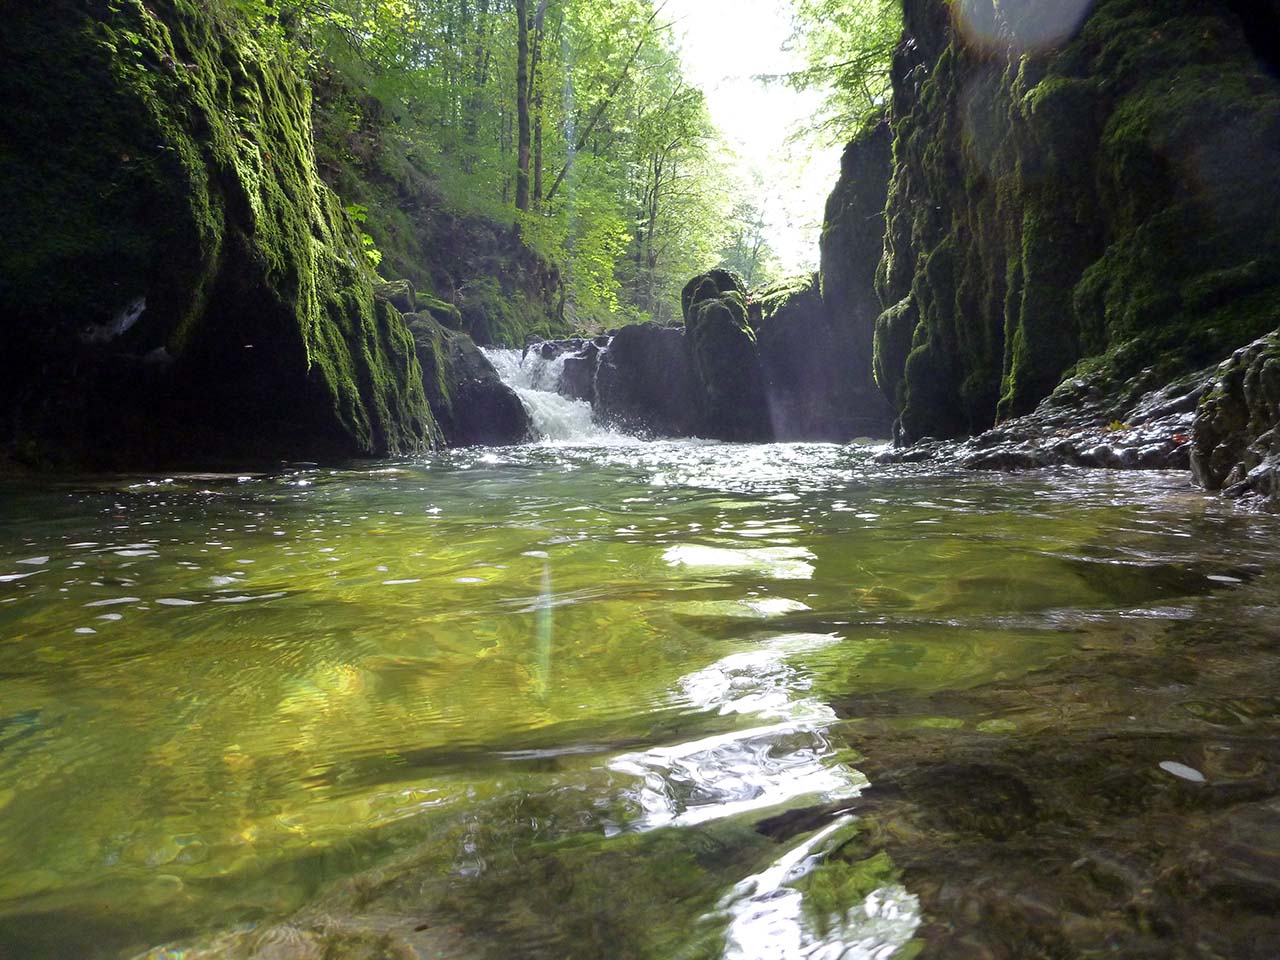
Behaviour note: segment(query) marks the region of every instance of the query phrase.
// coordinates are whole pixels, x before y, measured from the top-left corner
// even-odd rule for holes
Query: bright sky
[[[753,79],[754,75],[783,73],[801,66],[800,57],[784,48],[791,34],[791,0],[668,0],[662,14],[671,19],[682,49],[685,74],[706,93],[712,117],[750,170],[754,168],[762,177],[766,193],[761,199],[770,228],[767,238],[788,273],[816,268],[823,205],[838,176],[840,148],[815,151],[811,148],[784,143],[799,122],[811,116],[820,97],[815,93],[797,93],[781,84],[765,85]]]

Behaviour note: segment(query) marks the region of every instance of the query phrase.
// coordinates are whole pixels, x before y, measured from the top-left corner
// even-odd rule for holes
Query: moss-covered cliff
[[[570,332],[564,317],[565,290],[558,268],[526,245],[509,222],[499,222],[474,213],[466,213],[446,200],[427,163],[405,145],[411,141],[398,134],[395,120],[377,99],[353,88],[332,70],[321,70],[316,79],[315,135],[319,172],[346,202],[364,208],[363,226],[383,258],[378,270],[386,276],[409,279],[439,322],[469,334],[477,343],[520,347],[532,338],[550,339]]]
[[[337,199],[315,174],[308,91],[290,64],[262,49],[214,4],[179,0],[56,0],[9,11],[0,24],[5,109],[0,117],[0,287],[3,438],[20,457],[105,465],[378,454],[421,449],[437,439],[408,330],[393,307],[375,300],[359,240]]]
[[[1089,7],[1038,0],[994,4],[991,0],[905,0],[905,35],[894,62],[893,167],[878,288],[885,309],[875,324],[876,379],[900,411],[902,439],[963,436],[1031,410],[1070,374],[1087,372],[1115,385],[1142,373],[1150,384],[1208,364],[1280,324],[1280,88],[1270,63],[1280,22],[1273,5],[1209,0],[1099,0]],[[1067,8],[1089,11],[1080,23]]]

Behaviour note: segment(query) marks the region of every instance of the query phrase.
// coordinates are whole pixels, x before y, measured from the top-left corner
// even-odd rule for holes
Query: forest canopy
[[[375,99],[382,126],[376,135],[389,139],[433,179],[441,199],[459,212],[516,223],[526,243],[561,267],[567,286],[566,312],[578,327],[624,319],[672,321],[680,287],[690,275],[721,260],[767,281],[771,260],[763,236],[764,224],[709,114],[703,93],[687,80],[663,0],[282,0],[235,0],[240,12],[317,74],[334,74],[347,88]],[[329,122],[368,132],[367,103],[354,96],[341,103],[319,103]],[[372,214],[367,229],[378,234]]]

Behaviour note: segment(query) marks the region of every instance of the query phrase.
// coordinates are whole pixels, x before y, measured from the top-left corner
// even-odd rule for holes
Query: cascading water
[[[535,428],[542,439],[553,441],[573,441],[596,440],[617,436],[594,422],[590,403],[563,396],[557,392],[567,353],[548,360],[534,349],[522,357],[521,351],[509,349],[486,349],[485,353],[502,380],[516,392],[529,412]]]

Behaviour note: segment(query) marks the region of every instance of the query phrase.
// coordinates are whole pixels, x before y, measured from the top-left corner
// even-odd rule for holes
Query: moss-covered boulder
[[[528,411],[516,393],[502,381],[490,361],[467,334],[446,329],[427,314],[416,314],[408,318],[431,409],[442,430],[444,440],[451,446],[504,445],[523,443],[533,438],[534,430]]]
[[[701,434],[710,438],[740,441],[771,440],[773,432],[767,406],[756,336],[748,321],[746,294],[739,278],[725,271],[716,270],[695,278],[684,289],[685,342],[692,358],[692,366],[701,390]]]
[[[219,5],[180,0],[54,0],[9,11],[0,21],[0,48],[8,65],[0,81],[5,110],[0,113],[0,235],[0,401],[5,409],[4,440],[21,456],[109,466],[290,457],[338,457],[414,451],[430,444],[434,430],[410,336],[396,309],[375,299],[359,236],[314,168],[308,90],[289,64],[261,47]]]
[[[404,314],[414,313],[417,309],[417,301],[413,285],[408,279],[403,279],[388,281],[377,278],[372,285],[375,297],[388,303]]]
[[[436,322],[449,329],[457,331],[463,331],[464,325],[461,313],[457,306],[429,295],[424,295],[417,298],[422,310],[429,314]]]
[[[1280,330],[1266,336],[1237,351],[1220,366],[1212,386],[1200,403],[1193,426],[1191,464],[1196,481],[1209,490],[1224,489],[1231,496],[1263,498],[1271,508],[1280,508]]]
[[[893,70],[894,165],[888,200],[886,243],[877,286],[886,309],[876,323],[876,369],[881,384],[900,409],[904,438],[962,436],[1033,410],[1078,364],[1111,366],[1115,382],[1126,382],[1144,367],[1158,366],[1169,379],[1218,361],[1274,326],[1280,288],[1280,88],[1272,63],[1280,16],[1274,4],[1244,4],[1227,0],[1099,0],[1052,37],[1031,31],[1048,5],[908,0],[903,7],[907,41],[899,46]],[[1136,340],[1142,350],[1120,350]]]

